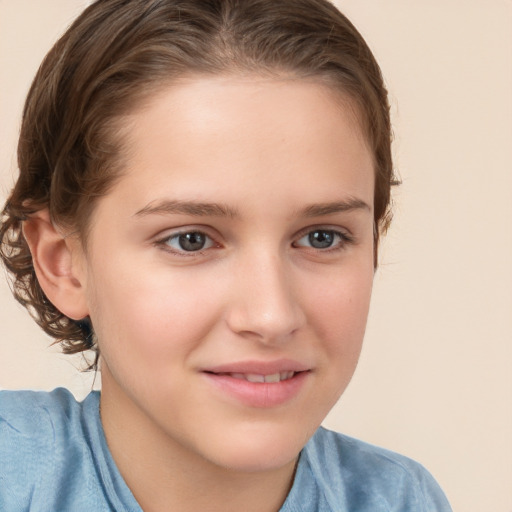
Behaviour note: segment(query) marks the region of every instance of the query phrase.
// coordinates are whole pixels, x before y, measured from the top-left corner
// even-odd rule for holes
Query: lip
[[[257,408],[274,408],[289,403],[298,395],[311,374],[311,367],[296,361],[285,359],[273,361],[246,361],[223,364],[201,370],[202,375],[215,392],[220,394],[223,399],[233,400],[246,406]],[[257,383],[233,377],[228,374],[256,374],[265,376],[284,372],[296,372],[294,376],[289,379],[276,382]]]
[[[247,373],[266,375],[271,375],[277,373],[294,371],[295,372],[302,372],[311,370],[311,367],[303,363],[289,359],[278,359],[280,360],[266,361],[251,360],[235,362],[208,367],[203,368],[202,371],[213,373]]]

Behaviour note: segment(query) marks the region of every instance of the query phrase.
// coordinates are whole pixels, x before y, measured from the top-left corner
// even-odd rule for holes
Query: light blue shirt
[[[93,392],[82,402],[77,402],[68,390],[58,389],[52,392],[6,391],[0,392],[0,511],[5,512],[90,512],[116,511],[141,512],[140,507],[122,478],[108,450],[99,415],[99,392]],[[280,512],[451,512],[450,507],[443,493],[431,475],[419,464],[405,457],[325,429],[320,427],[301,453],[293,486]]]

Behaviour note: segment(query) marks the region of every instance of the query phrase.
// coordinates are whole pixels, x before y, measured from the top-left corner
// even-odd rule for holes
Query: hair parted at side
[[[88,319],[78,322],[65,316],[47,299],[36,278],[31,255],[22,232],[22,222],[39,210],[48,209],[53,223],[79,233],[86,244],[88,223],[97,199],[107,193],[122,173],[122,128],[118,121],[144,99],[163,86],[185,75],[196,74],[260,73],[322,80],[351,99],[358,110],[369,146],[373,152],[376,178],[374,204],[376,259],[379,234],[385,232],[390,222],[390,188],[396,181],[393,172],[388,98],[379,67],[365,41],[348,19],[326,0],[98,0],[84,11],[48,53],[34,79],[25,104],[18,148],[19,178],[3,209],[0,230],[0,255],[12,277],[13,293],[46,332],[62,344],[64,352],[73,353],[96,348]]]

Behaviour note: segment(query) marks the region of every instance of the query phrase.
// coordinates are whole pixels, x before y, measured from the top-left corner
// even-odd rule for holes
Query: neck
[[[243,510],[247,512],[277,512],[284,502],[292,484],[296,460],[276,469],[261,471],[240,471],[218,466],[173,438],[152,422],[142,410],[121,391],[105,367],[102,372],[101,419],[109,449],[123,478],[141,507],[146,512],[169,510],[192,511],[207,510],[212,512],[230,510]]]

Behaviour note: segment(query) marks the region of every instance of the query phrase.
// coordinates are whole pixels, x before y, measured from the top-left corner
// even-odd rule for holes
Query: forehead
[[[293,78],[281,78],[220,76],[214,77],[190,77],[162,88],[134,111],[122,119],[124,175],[116,187],[127,192],[137,190],[141,202],[155,201],[155,194],[185,195],[189,199],[211,200],[210,195],[222,195],[225,200],[239,202],[260,194],[278,195],[283,199],[307,202],[306,191],[312,202],[333,199],[313,197],[316,191],[324,196],[342,194],[355,197],[362,196],[370,204],[373,200],[373,158],[363,133],[356,109],[349,99],[322,82]]]
[[[122,123],[128,126],[128,136],[137,134],[136,127],[129,121],[139,124],[145,120],[151,123],[156,121],[166,123],[171,117],[180,132],[192,127],[194,133],[198,133],[199,123],[203,122],[203,128],[208,129],[207,121],[214,121],[229,129],[229,122],[236,128],[265,123],[271,128],[294,123],[296,127],[304,130],[308,128],[307,122],[322,120],[323,127],[328,131],[343,122],[349,129],[365,145],[367,142],[362,115],[356,101],[329,77],[318,77],[304,78],[293,75],[280,76],[222,74],[218,75],[188,75],[168,83],[153,86],[149,93],[143,91],[140,102],[135,102],[136,107],[123,117]],[[326,117],[326,111],[331,113]]]

